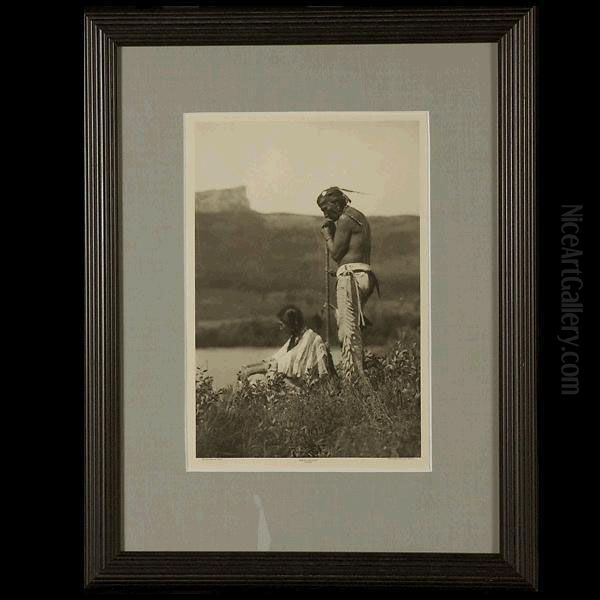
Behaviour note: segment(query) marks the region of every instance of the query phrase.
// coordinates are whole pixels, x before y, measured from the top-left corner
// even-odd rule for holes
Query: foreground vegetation
[[[303,378],[297,382],[297,387],[291,389],[280,375],[270,382],[243,383],[237,390],[231,387],[215,390],[210,376],[204,370],[198,370],[196,385],[196,407],[197,457],[420,457],[420,360],[418,328],[405,327],[400,332],[399,339],[385,355],[366,354],[365,365],[371,389],[360,389],[343,381]]]

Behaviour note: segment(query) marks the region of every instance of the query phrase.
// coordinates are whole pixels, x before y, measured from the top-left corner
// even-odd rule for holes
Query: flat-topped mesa
[[[195,208],[196,212],[208,213],[225,212],[242,212],[251,210],[249,201],[246,194],[246,186],[242,186],[234,188],[200,191],[195,193]]]

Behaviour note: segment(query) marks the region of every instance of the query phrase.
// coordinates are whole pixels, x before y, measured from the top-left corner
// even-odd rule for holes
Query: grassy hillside
[[[245,345],[267,345],[279,343],[279,335],[272,318],[283,304],[294,303],[302,309],[314,328],[319,329],[320,308],[324,300],[324,246],[318,231],[323,218],[288,214],[264,214],[248,211],[236,212],[196,213],[196,313],[198,346]],[[370,334],[372,342],[385,341],[395,325],[416,324],[418,320],[419,286],[419,218],[412,216],[370,217],[372,233],[372,265],[380,281],[382,299],[378,300],[375,293],[365,311],[374,324]],[[333,303],[335,279],[331,277],[331,296]]]

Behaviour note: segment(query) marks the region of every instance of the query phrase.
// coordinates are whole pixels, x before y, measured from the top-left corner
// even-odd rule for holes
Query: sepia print
[[[187,470],[431,471],[431,418],[429,384],[429,151],[428,115],[424,112],[333,112],[329,113],[197,113],[184,115],[186,298],[186,458]]]

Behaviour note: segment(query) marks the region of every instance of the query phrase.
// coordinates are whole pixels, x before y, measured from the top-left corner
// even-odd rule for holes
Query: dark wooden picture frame
[[[536,589],[538,585],[538,475],[536,413],[537,320],[536,313],[536,47],[536,7],[348,9],[325,8],[230,10],[221,9],[91,10],[85,14],[85,257],[85,404],[85,547],[84,584],[89,590],[199,592],[243,586],[291,588],[406,587],[494,589]],[[122,491],[121,240],[119,182],[119,50],[120,46],[408,43],[497,43],[498,52],[498,155],[500,318],[499,328],[500,408],[500,551],[496,554],[216,552],[125,552],[122,547]]]

